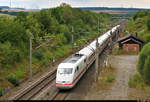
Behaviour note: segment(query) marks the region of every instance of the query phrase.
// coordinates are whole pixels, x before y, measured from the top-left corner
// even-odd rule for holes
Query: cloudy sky
[[[0,6],[10,6],[10,1],[11,1],[11,6],[13,7],[17,7],[34,8],[49,8],[58,6],[63,2],[64,2],[71,5],[73,7],[126,7],[143,8],[150,8],[150,0],[5,0],[0,0]]]

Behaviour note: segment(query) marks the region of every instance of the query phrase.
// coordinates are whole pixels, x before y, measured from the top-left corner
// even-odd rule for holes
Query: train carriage
[[[71,56],[58,65],[56,77],[56,87],[60,89],[70,89],[76,85],[76,84],[82,76],[86,72],[89,67],[94,61],[96,56],[95,57],[96,44],[96,40],[94,40],[94,41],[84,48],[79,51],[75,54]],[[112,34],[116,31],[117,31],[120,26],[121,25],[118,25],[114,27],[110,30],[98,38],[99,48],[103,48],[108,44],[109,40],[113,35]]]

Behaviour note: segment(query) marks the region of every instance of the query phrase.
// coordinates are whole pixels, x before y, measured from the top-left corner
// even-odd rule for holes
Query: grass
[[[99,77],[98,76],[98,81],[94,86],[94,88],[93,86],[94,90],[98,91],[99,90],[107,89],[112,88],[110,86],[112,85],[115,80],[115,68],[108,66],[110,67],[103,68]]]
[[[149,85],[145,85],[144,87],[144,91],[149,94],[150,94],[150,86]]]
[[[139,73],[137,73],[131,77],[128,83],[128,84],[130,88],[136,88],[137,90],[140,89],[144,90],[146,93],[150,94],[150,85],[146,84],[142,77]]]
[[[4,95],[3,94],[3,90],[4,89],[0,88],[0,96]]]
[[[139,73],[134,74],[130,79],[129,78],[128,84],[130,88],[129,95],[129,99],[130,99],[134,100],[132,99],[136,100],[134,99],[138,100],[140,99],[141,100],[145,99],[143,100],[148,99],[149,101],[150,97],[150,85],[147,85]]]
[[[14,74],[11,74],[7,76],[6,79],[7,80],[12,84],[15,86],[18,86],[20,84],[19,81],[18,77]]]
[[[110,76],[109,75],[105,81],[109,83],[112,83],[115,79],[115,77],[111,75]]]
[[[48,92],[47,91],[46,96],[49,96],[50,94],[50,92]]]
[[[128,83],[129,87],[134,88],[132,87],[137,88],[144,88],[145,84],[143,79],[139,73],[134,74],[136,75],[132,75],[134,76],[130,78]]]

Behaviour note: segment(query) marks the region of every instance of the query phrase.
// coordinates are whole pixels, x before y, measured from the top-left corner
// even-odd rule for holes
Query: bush
[[[9,76],[5,79],[7,80],[15,86],[18,86],[20,83],[18,79],[15,74],[12,74],[8,75]]]
[[[44,55],[43,54],[43,50],[41,49],[36,50],[33,54],[33,56],[39,60],[39,61],[42,60],[42,59]]]
[[[54,52],[57,59],[62,57],[66,55],[66,50],[61,47],[59,48],[58,49],[57,47],[56,52]]]
[[[12,46],[10,42],[6,42],[4,43],[0,43],[0,62],[2,66],[8,68],[9,70],[10,66],[8,65],[12,65],[16,63],[16,62],[20,62],[22,60],[23,56],[22,52],[16,48]]]
[[[42,60],[41,61],[41,65],[44,66],[45,66],[47,61],[44,59]]]
[[[5,68],[6,66],[6,69],[10,69],[12,67],[10,65],[6,64]]]
[[[0,96],[4,95],[3,94],[3,90],[4,89],[0,88]]]
[[[139,11],[134,15],[133,19],[136,20],[138,18],[144,17],[147,13],[146,11]]]
[[[10,42],[6,42],[4,43],[0,43],[0,63],[3,65],[7,65],[7,64],[12,62],[11,57],[11,52],[12,54],[11,50],[12,52],[11,47],[11,46]]]
[[[17,79],[23,78],[23,72],[19,70],[19,71],[16,72],[15,75]]]
[[[4,79],[0,77],[0,82],[4,81]]]
[[[143,88],[144,86],[144,82],[140,74],[136,73],[133,77],[130,78],[128,84],[130,87],[134,87],[138,86]]]
[[[2,69],[1,71],[0,69],[0,75],[4,74],[3,73]]]
[[[143,38],[145,42],[146,41],[147,43],[150,42],[150,34],[144,34]]]
[[[50,94],[50,92],[48,92],[47,91],[46,96],[49,96]]]
[[[149,31],[150,29],[150,15],[149,18],[147,22],[147,27]]]
[[[19,21],[14,21],[14,19],[8,17],[4,17],[0,19],[0,32],[1,30],[0,35],[0,42],[3,43],[7,41],[10,42],[13,47],[16,47],[23,51],[27,49],[26,48],[28,48],[29,40],[27,33],[26,35],[26,30],[23,25],[18,22]],[[25,49],[22,49],[22,45],[23,45],[25,46]],[[20,40],[21,39],[23,40]]]
[[[46,52],[43,54],[42,60],[40,61],[41,65],[45,66],[46,64],[52,60],[53,60],[53,59],[52,55]]]
[[[142,49],[142,50],[139,55],[138,65],[138,69],[139,73],[143,76],[144,75],[143,70],[144,69],[146,60],[149,55],[150,57],[150,43],[146,44]]]
[[[114,81],[115,80],[114,76],[108,76],[106,80],[106,82],[109,82],[110,83]]]
[[[20,50],[16,49],[13,49],[12,56],[12,60],[13,58],[14,62],[21,62],[23,58],[23,54]]]
[[[144,74],[144,78],[147,84],[150,84],[150,57],[149,55],[145,61],[143,72]]]

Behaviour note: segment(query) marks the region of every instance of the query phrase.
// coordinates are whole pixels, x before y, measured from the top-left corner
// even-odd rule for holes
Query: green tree
[[[65,22],[65,21],[62,15],[63,15],[63,7],[56,7],[58,8],[53,8],[50,10],[52,15],[58,20],[59,24],[64,24]]]
[[[11,43],[10,42],[6,42],[4,43],[0,43],[0,63],[1,65],[0,66],[5,67],[8,65],[12,65],[16,63],[21,61],[24,55],[24,53],[17,48],[16,47],[12,47]]]
[[[46,32],[47,33],[55,33],[56,32],[56,28],[58,24],[57,20],[53,17],[51,16],[51,12],[48,10],[41,10],[36,17],[38,21],[42,26],[41,25],[41,30]]]
[[[148,14],[147,13],[146,11],[138,11],[133,17],[134,21],[135,20],[140,17],[140,18]]]
[[[5,17],[7,18],[1,18],[0,21],[0,32],[1,30],[0,35],[0,42],[3,43],[7,41],[9,41],[13,47],[14,46],[15,46],[19,48],[24,52],[28,51],[26,50],[28,46],[29,42],[29,39],[27,33],[26,35],[26,31],[22,24],[21,25],[18,21],[14,21],[14,19],[7,17],[9,18]]]
[[[138,65],[138,69],[139,73],[143,76],[144,74],[143,70],[145,65],[146,60],[148,57],[149,55],[150,57],[150,43],[146,44],[142,49],[142,50],[139,55]]]
[[[144,77],[144,78],[147,84],[150,84],[150,56],[148,56],[145,61],[143,72],[144,74],[143,73]]]
[[[146,43],[150,42],[150,34],[144,34],[143,37],[144,41],[148,42]]]
[[[39,21],[35,18],[35,14],[31,13],[29,14],[31,15],[27,16],[27,26],[28,26],[26,31],[29,36],[30,32],[34,33],[33,34],[34,40],[33,38],[34,42],[35,43],[36,43],[37,45],[39,37],[44,37],[45,33],[44,34],[41,30],[41,25],[37,22]]]
[[[62,33],[64,33],[65,39],[66,37],[67,42],[70,42],[71,40],[71,32],[70,32],[68,27],[65,25],[59,25],[57,30],[57,34]]]
[[[147,26],[148,30],[150,30],[150,16],[148,17]]]
[[[23,12],[20,12],[16,15],[18,16],[14,19],[17,21],[18,21],[23,24],[25,28],[27,27],[26,23],[27,17],[27,13]]]
[[[66,43],[67,40],[66,39],[64,36],[64,34],[60,33],[61,34],[57,34],[54,42],[55,42],[55,45],[64,45],[62,44]]]
[[[63,15],[62,15],[65,22],[63,23],[68,24],[72,24],[73,18],[72,7],[71,9],[70,5],[64,3],[59,6],[62,7],[62,9]]]

